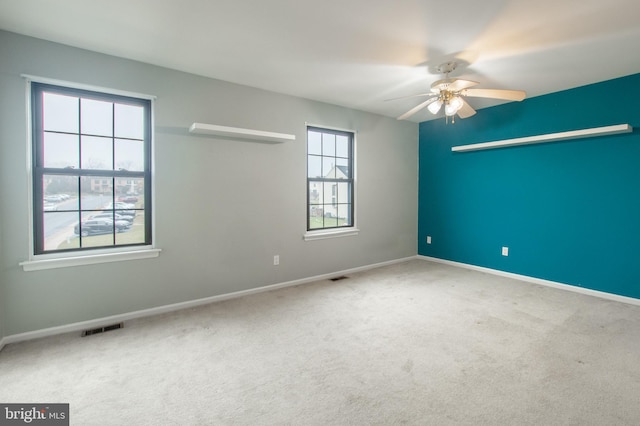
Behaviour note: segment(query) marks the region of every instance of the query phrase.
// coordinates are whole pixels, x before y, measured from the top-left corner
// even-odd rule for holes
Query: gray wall
[[[5,309],[4,307],[6,302],[4,278],[2,274],[0,274],[0,342],[1,342],[5,335],[5,329],[4,325],[5,319]],[[0,244],[0,260],[2,264],[2,268],[4,268],[3,244]],[[2,227],[0,227],[0,241],[4,240],[2,236]],[[2,208],[0,208],[0,223],[2,223]],[[0,174],[1,181],[5,181],[4,175]],[[2,192],[0,188],[0,199],[2,199]],[[2,347],[2,342],[0,344],[0,350]]]
[[[319,275],[415,255],[417,228],[417,124],[215,80],[0,31],[0,121],[0,158],[2,206],[0,227],[4,310],[1,322],[5,336]],[[28,258],[29,211],[27,197],[25,83],[22,73],[158,96],[155,106],[155,165],[156,245],[163,250],[159,258],[24,273],[18,263]],[[305,196],[305,123],[357,130],[357,225],[361,231],[358,236],[306,242],[301,238],[306,228]],[[189,135],[187,129],[193,121],[296,134],[297,141],[278,144],[243,142]],[[280,266],[272,266],[274,254],[280,254]]]

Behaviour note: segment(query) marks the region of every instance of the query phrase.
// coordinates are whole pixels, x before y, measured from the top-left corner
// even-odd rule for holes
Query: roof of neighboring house
[[[347,166],[334,166],[325,176],[325,177],[333,175],[333,171],[337,169],[342,176],[340,177],[348,178],[349,176],[349,167]],[[338,172],[336,172],[337,176]]]
[[[348,177],[349,175],[349,171],[348,166],[336,166],[336,168],[342,172],[345,177]]]

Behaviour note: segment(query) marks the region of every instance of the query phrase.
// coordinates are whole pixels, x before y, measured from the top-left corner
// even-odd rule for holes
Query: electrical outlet
[[[280,262],[279,255],[274,255],[273,261],[273,265],[275,266],[279,265]]]
[[[507,247],[502,247],[502,255],[504,256],[508,256],[509,254],[509,248]]]
[[[427,244],[431,244],[432,243],[432,239],[431,236],[427,236],[426,238],[426,242]]]

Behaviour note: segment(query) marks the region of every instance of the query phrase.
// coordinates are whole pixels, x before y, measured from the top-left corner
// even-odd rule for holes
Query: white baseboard
[[[0,340],[0,350],[7,344],[14,343],[46,337],[100,327],[107,325],[156,315],[186,309],[221,301],[274,290],[323,280],[334,277],[368,270],[413,260],[416,256],[403,258],[330,273],[271,285],[219,295],[147,309],[69,324],[38,330],[6,336]]]
[[[573,292],[596,297],[604,299],[633,305],[640,306],[640,299],[599,291],[581,287],[575,285],[560,283],[528,276],[468,264],[431,257],[418,255],[417,258],[425,260],[449,265],[505,277],[511,278],[522,281]]]

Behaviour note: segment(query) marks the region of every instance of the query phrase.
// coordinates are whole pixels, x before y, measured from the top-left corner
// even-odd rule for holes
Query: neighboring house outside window
[[[40,83],[31,82],[32,128],[33,230],[33,250],[35,255],[146,245],[151,245],[151,100]]]
[[[339,228],[354,227],[354,169],[353,165],[354,139],[353,132],[342,131],[315,127],[307,127],[307,231]]]

